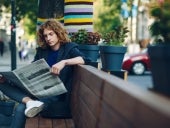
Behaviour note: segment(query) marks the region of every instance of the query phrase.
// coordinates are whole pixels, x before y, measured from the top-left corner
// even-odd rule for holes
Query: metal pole
[[[11,0],[11,8],[12,12],[11,23],[11,44],[10,42],[11,46],[11,70],[17,69],[16,68],[16,26],[15,19],[16,21],[15,12],[15,0]]]

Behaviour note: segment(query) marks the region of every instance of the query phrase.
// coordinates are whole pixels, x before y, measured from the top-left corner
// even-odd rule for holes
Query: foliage
[[[120,46],[124,44],[124,41],[127,36],[128,31],[129,32],[128,28],[123,26],[124,25],[121,25],[112,30],[103,34],[102,38],[105,45],[115,45]]]
[[[151,8],[150,13],[155,19],[153,23],[152,23],[150,27],[150,31],[152,36],[156,37],[156,41],[159,43],[161,42],[159,41],[164,42],[166,43],[164,44],[170,43],[170,10],[169,12],[170,4],[170,0],[165,0],[160,3],[154,3],[153,7],[152,5]],[[160,37],[161,37],[164,39],[161,41]]]
[[[102,33],[111,31],[111,30],[117,26],[121,25],[121,19],[120,15],[121,7],[121,1],[119,0],[100,0],[100,7],[99,7],[94,9],[98,12],[98,15],[94,22],[94,27],[96,31],[100,31]]]
[[[100,33],[96,32],[88,32],[88,36],[87,41],[88,44],[97,45],[101,38],[101,37]]]
[[[79,29],[78,32],[72,33],[70,38],[71,38],[72,41],[77,43],[80,44],[97,45],[101,38],[101,37],[100,33],[96,32],[89,32],[85,29]]]
[[[36,28],[37,15],[38,9],[38,5],[37,1],[33,0],[28,1],[30,2],[23,0],[15,0],[16,10],[15,9],[16,15],[16,19],[19,23],[20,21],[20,20],[24,18],[29,20],[29,24],[26,25],[27,29],[27,32],[25,33],[34,34],[35,36]],[[5,6],[7,9],[9,11],[11,7],[11,1],[9,0],[1,0],[0,3],[0,7],[3,6]]]
[[[88,33],[86,29],[79,29],[78,32],[72,33],[70,38],[71,38],[72,41],[79,44],[85,44],[87,41],[87,35]]]

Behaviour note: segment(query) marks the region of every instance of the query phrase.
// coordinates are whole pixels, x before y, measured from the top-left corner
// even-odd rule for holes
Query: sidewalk
[[[2,58],[0,55],[0,71],[11,71],[11,52],[10,51],[6,51],[3,56]],[[18,68],[28,64],[31,63],[32,59],[33,61],[34,54],[32,53],[29,54],[29,59],[27,60],[22,60],[22,62],[19,58],[18,53],[16,55],[17,60],[16,61],[16,68]]]

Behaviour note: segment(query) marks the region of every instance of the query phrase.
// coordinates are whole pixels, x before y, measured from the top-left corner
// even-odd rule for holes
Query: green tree
[[[57,19],[64,17],[64,0],[39,0],[39,4],[38,15],[39,18],[59,18]]]
[[[101,3],[100,7],[97,8],[98,14],[97,18],[95,18],[94,27],[96,31],[100,31],[101,33],[110,31],[117,26],[122,24],[120,13],[121,9],[121,0],[100,0],[101,2]]]
[[[28,0],[30,1],[24,0],[15,0],[16,12],[16,20],[19,22],[24,19],[24,23],[27,23],[23,25],[25,29],[27,34],[31,35],[35,35],[36,29],[37,14],[38,10],[38,1],[34,0]],[[5,6],[7,12],[11,12],[11,0],[0,0],[0,9],[1,7],[1,6]],[[2,14],[2,11],[1,12]]]

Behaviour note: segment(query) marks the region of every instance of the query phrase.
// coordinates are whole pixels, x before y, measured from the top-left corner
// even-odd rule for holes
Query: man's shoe
[[[26,103],[26,107],[25,114],[27,117],[33,117],[37,115],[37,114],[43,110],[44,104],[43,102],[39,101],[29,101]]]

